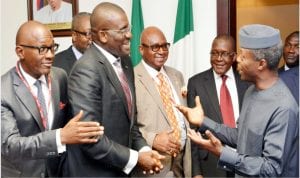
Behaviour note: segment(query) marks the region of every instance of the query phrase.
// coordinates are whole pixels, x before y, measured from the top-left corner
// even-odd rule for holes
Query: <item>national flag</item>
[[[132,6],[131,25],[132,30],[131,28],[132,37],[130,46],[131,48],[131,57],[133,66],[137,65],[141,60],[141,56],[139,50],[140,39],[140,35],[144,28],[143,17],[141,5],[141,0],[132,0]]]
[[[194,68],[195,67],[193,63],[194,59],[194,34],[193,11],[192,0],[178,0],[177,14],[176,19],[175,31],[174,34],[173,45],[170,50],[170,56],[168,62],[171,66],[177,69],[182,72],[186,80],[188,78],[193,74]]]

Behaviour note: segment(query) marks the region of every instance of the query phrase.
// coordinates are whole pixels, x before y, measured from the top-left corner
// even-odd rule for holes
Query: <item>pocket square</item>
[[[65,109],[63,108],[67,105],[65,103],[61,102],[59,104],[59,108],[60,110]]]

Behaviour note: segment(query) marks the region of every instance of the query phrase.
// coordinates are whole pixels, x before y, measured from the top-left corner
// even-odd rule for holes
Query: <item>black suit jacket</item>
[[[84,120],[89,120],[96,121],[105,127],[105,134],[96,144],[76,145],[68,146],[65,176],[86,177],[113,177],[126,176],[122,171],[129,159],[129,147],[138,150],[147,144],[143,138],[136,125],[136,109],[135,102],[134,79],[133,70],[130,58],[121,58],[122,67],[129,83],[132,94],[134,107],[132,107],[132,116],[127,115],[129,114],[125,95],[120,82],[112,66],[106,58],[93,44],[75,65],[69,76],[69,98],[75,114],[82,109],[84,112]]]
[[[17,73],[15,67],[1,77],[1,89],[2,93],[1,98],[1,171],[2,177],[42,177],[46,175],[54,177],[58,176],[60,158],[61,158],[57,151],[56,138],[56,133],[55,129],[63,127],[69,118],[69,108],[67,94],[67,77],[65,72],[61,69],[53,67],[50,74],[52,83],[52,100],[54,116],[53,124],[51,130],[45,130],[42,124],[38,108],[32,95]]]
[[[195,106],[194,100],[196,96],[200,97],[203,109],[206,116],[219,123],[223,123],[222,117],[220,109],[214,77],[212,67],[210,69],[201,73],[197,74],[189,79],[188,84],[188,95],[187,100],[189,108]],[[193,157],[192,155],[193,161],[193,175],[201,174],[206,177],[219,177],[217,176],[225,177],[227,176],[225,171],[217,168],[217,161],[218,161],[217,157],[205,150],[201,149],[194,149],[196,146],[197,148],[200,146],[193,145]],[[239,109],[241,109],[244,94],[250,84],[247,82],[241,80],[238,72],[234,70],[234,74],[237,88],[239,103]]]
[[[72,49],[72,46],[69,47],[69,48],[55,55],[55,60],[54,58],[53,66],[55,66],[64,69],[68,75],[69,75],[72,68],[74,64],[77,60],[75,55]]]

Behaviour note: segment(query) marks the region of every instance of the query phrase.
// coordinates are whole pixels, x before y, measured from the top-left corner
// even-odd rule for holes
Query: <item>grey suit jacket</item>
[[[112,66],[106,58],[96,46],[92,45],[91,48],[87,49],[82,57],[82,59],[75,63],[74,67],[69,76],[69,98],[72,105],[74,113],[77,113],[80,109],[84,110],[84,120],[89,120],[96,121],[105,127],[105,132],[102,138],[96,144],[76,145],[72,145],[68,146],[67,159],[65,166],[64,176],[89,177],[111,177],[126,176],[122,171],[129,159],[129,147],[138,150],[147,144],[135,124],[136,118],[134,81],[133,71],[130,58],[121,58],[121,64],[128,81],[132,94],[133,100],[132,115],[129,117],[125,93],[124,93],[119,79]]]
[[[140,130],[142,133],[148,144],[152,146],[156,134],[163,131],[167,131],[171,130],[171,126],[165,110],[159,93],[156,87],[155,81],[151,77],[145,68],[143,63],[139,63],[134,69],[135,75],[135,82],[137,101],[137,111],[138,115],[137,119]],[[164,68],[174,87],[180,100],[180,104],[186,105],[186,99],[182,97],[181,93],[181,89],[184,85],[183,75],[178,71],[170,67],[165,66]],[[190,139],[187,139],[184,148],[184,153],[183,162],[177,164],[183,165],[184,177],[191,177],[191,154]],[[167,175],[171,167],[174,163],[171,156],[161,153],[167,157],[163,162],[164,168],[160,174],[153,176],[163,177]],[[189,123],[185,120],[185,125],[189,128]]]
[[[56,143],[55,130],[45,130],[42,124],[38,108],[32,95],[20,78],[16,72],[16,68],[13,68],[1,77],[1,161],[1,172],[2,176],[25,177],[40,177],[45,175],[45,169],[47,166],[47,171],[46,175],[53,176],[57,176],[59,161],[59,156],[57,152],[57,147]],[[60,69],[53,67],[51,73],[50,72],[52,83],[52,99],[54,115],[54,119],[52,129],[60,128],[64,126],[68,119],[67,78],[66,73]]]
[[[64,69],[69,76],[69,74],[74,64],[77,60],[75,55],[72,49],[72,46],[69,47],[69,48],[55,55],[55,60],[54,58],[53,66],[55,66]]]
[[[201,102],[205,115],[218,123],[223,123],[222,117],[219,104],[215,82],[213,74],[213,70],[211,67],[210,69],[195,75],[189,79],[188,84],[188,97],[187,101],[190,108],[195,106],[194,100],[196,96],[200,96]],[[220,169],[217,169],[217,157],[216,157],[205,150],[201,149],[197,151],[193,148],[193,174],[198,175],[196,174],[201,174],[204,176],[214,177],[217,176],[226,177],[226,172]],[[246,91],[250,84],[247,82],[241,80],[239,74],[234,69],[234,74],[237,88],[239,104],[239,109],[241,109],[243,98]],[[199,146],[194,146],[197,148]],[[202,170],[199,169],[202,167]]]

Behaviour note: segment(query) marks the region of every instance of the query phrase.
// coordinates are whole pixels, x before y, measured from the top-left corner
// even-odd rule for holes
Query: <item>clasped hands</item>
[[[161,162],[161,160],[165,158],[164,156],[160,155],[157,151],[153,150],[149,151],[143,152],[139,152],[138,159],[138,164],[141,168],[143,170],[143,174],[147,174],[147,173],[151,174],[158,173],[163,169],[163,165]]]

